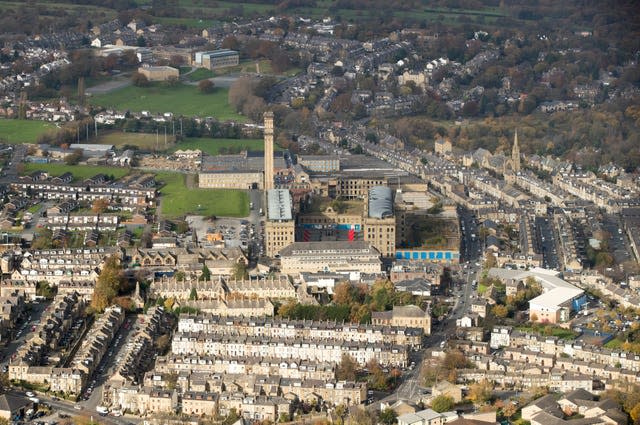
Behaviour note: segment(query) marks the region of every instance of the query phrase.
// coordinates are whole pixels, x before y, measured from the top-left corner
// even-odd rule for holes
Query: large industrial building
[[[280,251],[281,259],[281,272],[287,274],[298,274],[304,272],[339,272],[358,271],[364,273],[379,273],[383,270],[380,254],[370,243],[363,241],[354,241],[350,242],[340,241],[330,242],[296,242],[286,247]]]
[[[361,240],[369,242],[385,257],[391,257],[395,256],[396,224],[393,206],[393,193],[390,188],[383,186],[376,186],[368,190],[364,200],[332,201],[326,198],[314,198],[311,208],[298,216],[298,239],[304,241],[323,241],[332,240],[357,241]]]
[[[292,211],[292,199],[289,191],[285,189],[271,189],[266,192],[266,209],[267,211],[265,225],[265,238],[266,256],[273,257],[279,254],[280,250],[295,242],[295,223]]]
[[[203,158],[199,178],[199,188],[244,189],[273,189],[274,179],[274,170],[286,169],[286,163],[282,154],[274,154],[274,145],[273,113],[267,111],[264,116],[265,122],[264,141],[265,145],[264,152],[245,152],[234,155],[207,156]]]

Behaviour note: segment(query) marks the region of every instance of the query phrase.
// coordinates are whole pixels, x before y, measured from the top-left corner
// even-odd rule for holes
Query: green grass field
[[[204,68],[199,68],[193,72],[189,74],[185,77],[188,81],[194,82],[214,77],[216,74],[211,70]]]
[[[225,139],[203,138],[188,138],[183,141],[176,144],[170,151],[174,152],[179,149],[181,150],[198,149],[211,155],[218,155],[223,148],[229,149],[233,152],[237,153],[243,150],[264,151],[264,141],[261,139]],[[275,150],[280,150],[279,146],[275,146]]]
[[[129,86],[106,94],[98,95],[89,98],[91,104],[123,110],[127,110],[139,112],[144,110],[156,113],[172,112],[176,115],[209,117],[214,117],[220,120],[230,120],[245,121],[245,117],[236,113],[228,103],[228,88],[216,88],[212,94],[201,94],[196,86],[186,85],[179,85],[172,87],[162,84],[153,84],[148,87]]]
[[[40,135],[50,131],[54,131],[58,128],[53,124],[43,121],[27,120],[0,119],[0,142],[16,144],[19,143],[34,143]]]
[[[125,168],[102,166],[68,165],[61,163],[38,164],[30,163],[26,163],[24,169],[24,174],[29,174],[38,170],[47,172],[52,176],[59,176],[66,172],[71,172],[74,177],[74,181],[84,180],[98,174],[113,175],[115,179],[122,177],[128,174],[129,170]]]
[[[117,147],[121,147],[127,145],[136,146],[143,150],[157,150],[161,151],[165,150],[165,146],[164,129],[159,135],[147,133],[135,133],[118,131],[106,132],[99,136],[97,143],[106,144],[111,144]],[[172,135],[167,134],[167,146],[173,146],[175,139]],[[168,134],[171,130],[170,126],[167,128]]]
[[[212,189],[188,189],[185,181],[186,175],[178,173],[164,173],[157,173],[157,181],[165,184],[160,188],[161,197],[161,215],[168,218],[180,217],[191,214],[210,216],[209,215],[235,217],[243,217],[249,214],[249,201],[247,192],[236,190]]]

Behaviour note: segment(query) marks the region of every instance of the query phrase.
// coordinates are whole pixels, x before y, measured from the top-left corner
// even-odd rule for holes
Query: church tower
[[[274,166],[273,162],[274,158],[274,123],[273,125],[274,117],[273,112],[269,111],[264,113],[264,190],[274,189]]]
[[[515,173],[519,172],[521,168],[520,167],[520,152],[518,142],[518,136],[517,129],[516,129],[514,137],[514,141],[512,149],[512,168],[514,172]]]

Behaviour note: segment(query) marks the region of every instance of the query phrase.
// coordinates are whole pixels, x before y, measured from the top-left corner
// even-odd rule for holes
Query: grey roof
[[[89,144],[75,143],[69,145],[69,150],[72,151],[76,149],[81,149],[85,151],[98,151],[105,152],[114,149],[114,146],[110,144]]]
[[[0,411],[14,412],[21,408],[26,406],[32,402],[24,397],[10,394],[2,394],[0,397]]]
[[[368,241],[321,241],[319,242],[296,242],[287,246],[281,250],[281,257],[293,255],[297,256],[304,255],[322,255],[326,254],[343,255],[352,255],[359,254],[372,255],[377,253]]]
[[[267,214],[269,220],[292,220],[292,199],[288,189],[272,189],[267,191]]]
[[[369,217],[382,219],[393,216],[393,194],[391,188],[384,186],[377,186],[369,189]]]
[[[210,52],[203,53],[202,56],[217,57],[222,57],[238,55],[238,51],[231,50],[227,49],[220,49],[222,50],[218,50]]]

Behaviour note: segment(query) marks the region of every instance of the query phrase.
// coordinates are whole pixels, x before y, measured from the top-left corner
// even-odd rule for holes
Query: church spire
[[[512,148],[512,157],[513,171],[517,173],[518,172],[520,171],[520,151],[518,143],[518,137],[517,128],[515,131],[513,147]]]

